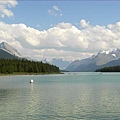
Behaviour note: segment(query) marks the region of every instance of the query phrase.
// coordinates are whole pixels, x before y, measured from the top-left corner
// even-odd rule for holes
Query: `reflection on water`
[[[70,75],[67,74],[63,75],[52,75],[36,76],[32,76],[32,80],[33,78],[35,82],[34,84],[29,84],[29,80],[31,79],[31,76],[18,76],[4,77],[0,77],[0,120],[78,120],[107,120],[105,119],[112,120],[116,120],[120,119],[120,76],[118,75],[111,75],[113,76],[105,75],[91,75],[90,73],[87,75],[80,74],[78,75],[74,74]]]

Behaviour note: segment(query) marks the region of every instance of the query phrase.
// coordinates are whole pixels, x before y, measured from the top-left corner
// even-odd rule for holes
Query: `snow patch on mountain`
[[[104,51],[100,50],[97,54],[93,55],[90,57],[80,60],[76,60],[69,65],[66,69],[68,71],[94,71],[96,68],[106,64],[111,61],[116,60],[118,60],[120,57],[120,49],[118,48],[116,49],[115,49],[112,51]]]
[[[104,53],[108,54],[111,52],[107,51]]]
[[[97,54],[97,55],[102,54],[109,54],[111,52],[107,51],[100,50]]]
[[[112,54],[112,56],[117,57],[116,54]]]
[[[14,56],[22,58],[22,57],[18,51],[10,45],[8,43],[4,42],[3,41],[0,45],[0,49],[1,49],[5,51]]]

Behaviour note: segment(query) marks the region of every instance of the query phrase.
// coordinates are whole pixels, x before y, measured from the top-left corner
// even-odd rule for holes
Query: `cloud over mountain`
[[[58,53],[55,55],[61,55],[60,58],[64,58],[65,59],[70,58],[77,59],[84,58],[89,55],[89,56],[94,53],[100,50],[109,50],[120,47],[120,31],[119,26],[120,28],[120,21],[115,24],[110,24],[107,26],[103,26],[97,25],[93,26],[89,24],[91,23],[84,21],[86,20],[81,20],[80,22],[82,27],[84,28],[80,29],[76,27],[70,23],[63,23],[65,22],[60,23],[53,27],[46,30],[40,31],[33,28],[29,27],[24,24],[8,24],[1,22],[0,23],[0,42],[5,41],[6,41],[17,46],[18,48],[23,49],[30,49],[31,53],[35,56],[39,56],[40,53],[44,55],[47,54],[46,58],[47,57],[49,56],[47,52],[51,54],[53,53],[53,57],[55,57],[54,53]],[[34,53],[33,54],[33,50],[38,52]],[[67,54],[68,52],[68,56],[64,56]],[[76,56],[71,56],[74,55]]]

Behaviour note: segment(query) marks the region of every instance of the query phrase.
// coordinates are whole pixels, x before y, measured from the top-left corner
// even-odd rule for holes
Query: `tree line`
[[[106,67],[99,69],[98,69],[94,72],[120,72],[120,66],[112,66],[110,67]]]
[[[57,67],[53,65],[51,65],[47,63],[45,63],[33,61],[22,59],[23,60],[17,59],[0,59],[0,73],[2,74],[6,74],[21,73],[60,73],[59,67]]]

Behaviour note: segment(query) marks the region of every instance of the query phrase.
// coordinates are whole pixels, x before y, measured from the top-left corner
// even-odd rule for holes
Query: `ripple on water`
[[[119,75],[112,77],[114,76],[102,75],[94,75],[94,76],[84,74],[86,75],[69,75],[71,76],[66,75],[62,75],[38,76],[33,76],[33,78],[35,82],[34,84],[28,84],[30,79],[30,76],[17,77],[17,81],[14,76],[9,79],[9,84],[7,84],[8,78],[9,77],[3,79],[5,80],[0,80],[0,120],[119,120],[120,118],[120,83],[120,77]]]

